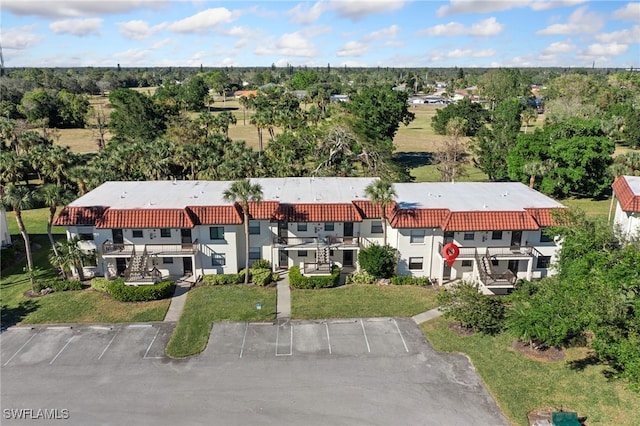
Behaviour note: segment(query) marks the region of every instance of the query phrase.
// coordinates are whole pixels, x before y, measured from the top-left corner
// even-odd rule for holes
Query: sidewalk
[[[442,315],[442,312],[437,308],[435,308],[430,310],[416,315],[412,317],[415,323],[419,325],[423,323],[436,318]]]
[[[176,288],[173,296],[168,310],[163,321],[166,322],[177,322],[179,319],[182,313],[187,296],[187,294],[193,283],[186,281],[176,281]]]
[[[285,274],[281,274],[281,279],[277,283],[277,320],[289,320],[291,317],[291,300],[289,282],[288,273],[283,273]]]

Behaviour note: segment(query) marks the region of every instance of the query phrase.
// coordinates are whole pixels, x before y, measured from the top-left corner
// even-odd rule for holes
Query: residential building
[[[615,208],[614,223],[625,238],[640,237],[640,176],[618,176],[615,180],[612,186],[615,199]]]
[[[382,244],[385,226],[389,245],[399,250],[398,274],[427,277],[440,283],[461,279],[479,281],[487,291],[495,293],[512,289],[517,278],[534,279],[553,273],[552,267],[558,246],[542,231],[553,223],[552,210],[564,207],[559,203],[520,183],[398,183],[393,185],[397,194],[394,204],[387,209],[388,223],[381,222],[380,208],[367,199],[364,189],[377,178],[271,178],[251,179],[263,188],[263,202],[250,202],[249,245],[249,260],[266,259],[277,269],[298,265],[305,274],[327,274],[334,263],[348,270],[356,270],[359,250],[374,243]],[[107,182],[63,208],[55,224],[65,226],[69,238],[79,237],[85,250],[96,249],[98,262],[86,272],[109,277],[125,275],[130,283],[150,282],[161,276],[191,275],[194,279],[205,274],[238,272],[245,264],[245,239],[241,206],[224,201],[223,194],[233,183],[226,181],[153,181],[149,182]],[[453,242],[461,252],[450,267],[443,255],[443,245]]]

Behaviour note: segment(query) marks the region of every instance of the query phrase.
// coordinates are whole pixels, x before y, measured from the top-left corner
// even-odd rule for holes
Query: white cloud
[[[254,52],[258,55],[270,55],[275,54],[284,56],[305,57],[312,57],[317,55],[318,53],[315,47],[304,37],[298,32],[283,34],[275,43],[271,40],[265,40]]]
[[[532,0],[451,0],[449,5],[442,6],[437,10],[436,15],[439,17],[449,16],[459,14],[486,13],[508,10],[513,8],[527,6]]]
[[[238,13],[229,11],[228,9],[222,7],[220,8],[213,8],[205,10],[189,17],[175,22],[168,26],[169,30],[180,33],[204,33],[210,31],[223,24],[231,23],[238,18]]]
[[[357,21],[369,15],[386,13],[401,9],[405,4],[407,0],[332,0],[327,4],[327,8],[329,8],[336,12],[340,16],[349,19],[353,21]]]
[[[167,24],[163,22],[163,23],[150,27],[146,21],[138,20],[132,20],[130,21],[117,23],[120,33],[125,37],[131,39],[139,40],[147,38],[166,27]]]
[[[42,37],[32,32],[36,27],[32,25],[7,29],[0,32],[0,43],[4,49],[20,50],[27,49],[31,47],[42,38]]]
[[[381,40],[387,40],[396,38],[400,29],[399,25],[391,25],[390,27],[384,28],[380,30],[372,32],[362,38],[367,41],[383,39]]]
[[[547,10],[561,7],[572,6],[583,3],[587,2],[589,0],[534,0],[530,6],[532,10],[537,11]]]
[[[463,49],[458,48],[450,50],[442,49],[432,51],[429,55],[429,59],[432,61],[440,61],[448,59],[469,58],[486,58],[495,56],[496,52],[494,49],[490,49],[478,50],[470,48],[465,48]]]
[[[505,25],[498,23],[495,17],[491,17],[474,24],[470,27],[466,27],[460,23],[454,22],[438,25],[419,31],[418,34],[433,36],[446,36],[451,37],[464,35],[468,35],[476,37],[484,37],[496,35],[503,31]]]
[[[628,49],[628,44],[622,44],[614,43],[604,44],[596,43],[588,46],[582,53],[587,56],[614,56],[619,55],[625,53]]]
[[[164,38],[166,39],[159,40],[155,42],[151,45],[151,49],[159,49],[164,47],[170,44],[172,40],[169,38]]]
[[[553,24],[544,29],[537,32],[536,34],[543,35],[563,35],[583,33],[597,33],[604,26],[605,22],[604,18],[601,15],[594,12],[588,12],[586,5],[575,10],[568,18],[566,24]]]
[[[554,42],[541,51],[543,55],[555,55],[575,51],[576,46],[570,42],[566,41],[562,41],[558,42]]]
[[[624,43],[629,44],[640,43],[640,25],[636,25],[630,29],[627,29],[616,31],[609,33],[603,33],[595,35],[595,40],[602,43],[613,43],[611,42]]]
[[[640,22],[640,3],[636,2],[631,2],[633,3],[628,3],[625,7],[618,9],[613,13],[613,17],[617,19],[624,20],[629,20],[633,21]]]
[[[164,6],[170,2],[166,1],[132,0],[102,1],[57,0],[54,1],[45,0],[2,0],[2,8],[13,14],[23,16],[38,16],[49,19],[55,19],[63,17],[76,17],[112,14],[125,13],[138,8],[146,8],[157,9]]]
[[[98,18],[91,18],[87,19],[71,19],[52,22],[49,26],[51,31],[57,34],[70,34],[78,36],[96,35],[100,35],[100,27],[102,23],[102,19]]]
[[[112,56],[117,60],[121,62],[123,66],[140,65],[144,63],[148,63],[147,57],[150,55],[151,51],[144,49],[132,48],[125,51],[116,53]]]
[[[336,55],[340,57],[347,56],[355,57],[359,57],[369,49],[369,47],[367,44],[357,41],[351,41],[346,43],[337,51]]]
[[[291,22],[297,24],[309,24],[314,22],[319,19],[321,15],[325,12],[326,8],[326,2],[316,2],[312,7],[308,8],[302,3],[297,5],[286,13],[290,18]]]
[[[330,33],[332,32],[332,28],[328,26],[316,25],[318,26],[311,26],[303,28],[300,32],[303,36],[311,38],[316,37],[320,35]]]

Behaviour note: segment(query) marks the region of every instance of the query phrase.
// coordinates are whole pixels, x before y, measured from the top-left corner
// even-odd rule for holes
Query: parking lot
[[[52,365],[74,365],[128,363],[136,363],[165,358],[164,349],[175,325],[171,323],[148,323],[150,324],[86,325],[67,325],[24,327],[13,327],[0,334],[0,360],[2,367],[32,366],[37,364]]]

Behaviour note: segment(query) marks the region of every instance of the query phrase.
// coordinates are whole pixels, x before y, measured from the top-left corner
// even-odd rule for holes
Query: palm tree
[[[365,189],[365,193],[372,203],[377,206],[380,210],[381,219],[383,231],[383,245],[386,246],[387,242],[387,217],[386,212],[387,208],[393,204],[396,193],[391,182],[384,180],[377,180],[369,184]]]
[[[523,173],[524,173],[530,176],[529,183],[529,188],[534,188],[536,177],[542,177],[558,165],[554,161],[548,159],[543,161],[535,161],[527,163],[523,166]]]
[[[33,293],[35,290],[35,286],[33,262],[29,236],[25,227],[21,214],[22,210],[31,208],[34,203],[34,192],[23,186],[16,186],[13,184],[9,184],[0,188],[0,194],[2,203],[7,209],[11,209],[14,213],[18,228],[24,241],[30,281]]]
[[[52,264],[60,266],[63,274],[66,279],[66,271],[71,270],[72,274],[77,275],[77,277],[80,281],[84,280],[83,268],[85,260],[89,259],[91,256],[83,252],[78,245],[79,239],[80,238],[76,237],[72,239],[60,242],[56,242],[55,247],[56,245],[55,251],[50,254],[49,259]]]
[[[227,201],[235,203],[239,203],[242,209],[243,215],[245,242],[245,278],[244,283],[249,284],[249,201],[259,202],[262,200],[263,194],[261,184],[252,184],[249,179],[243,179],[234,182],[223,194],[223,198]]]
[[[54,184],[45,184],[40,190],[40,197],[49,208],[49,213],[47,223],[47,234],[53,250],[56,256],[58,256],[56,245],[51,231],[54,218],[58,206],[62,204],[66,204],[71,198],[69,193],[65,191],[62,187]]]
[[[535,121],[537,120],[538,114],[536,110],[532,108],[526,108],[521,114],[521,118],[522,120],[525,124],[525,129],[524,133],[527,134],[529,125],[531,121]]]

